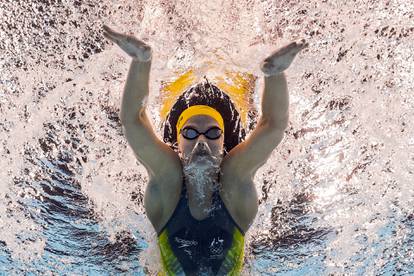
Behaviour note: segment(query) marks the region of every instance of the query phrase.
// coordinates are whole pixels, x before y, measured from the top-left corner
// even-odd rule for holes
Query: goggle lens
[[[209,129],[203,134],[209,139],[217,139],[221,136],[222,130],[220,128],[214,127]]]
[[[195,139],[200,135],[202,134],[206,136],[208,139],[213,140],[217,139],[221,136],[222,132],[222,130],[221,129],[217,127],[213,127],[207,130],[206,132],[202,133],[198,132],[196,129],[189,127],[188,128],[184,128],[181,132],[184,138],[191,140]]]
[[[182,131],[183,136],[187,139],[191,139],[190,140],[197,138],[199,135],[199,134],[196,130],[191,128],[187,128]]]

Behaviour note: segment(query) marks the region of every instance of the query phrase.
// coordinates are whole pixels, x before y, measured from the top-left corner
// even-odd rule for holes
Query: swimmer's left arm
[[[255,173],[267,160],[270,156],[272,152],[282,140],[284,136],[284,132],[288,124],[289,117],[288,112],[289,100],[286,79],[283,73],[276,76],[265,77],[265,87],[262,100],[262,114],[255,129],[251,133],[246,140],[241,143],[231,150],[225,157],[222,164],[222,170],[223,174],[235,175],[243,179],[246,178],[253,179]]]
[[[281,48],[273,53],[261,63],[261,68],[265,75],[265,85],[262,100],[262,114],[255,129],[248,138],[230,151],[223,160],[222,169],[223,174],[234,175],[243,179],[247,177],[253,179],[255,173],[267,160],[276,146],[281,142],[284,136],[284,132],[288,124],[289,116],[289,97],[286,78],[283,72],[288,68],[297,54],[308,45],[303,39],[302,41],[293,42]]]
[[[256,189],[253,182],[253,179],[256,172],[267,160],[275,147],[281,142],[284,136],[284,131],[288,123],[288,94],[285,76],[281,74],[276,77],[265,77],[265,87],[262,102],[262,114],[254,131],[249,135],[247,139],[231,150],[223,159],[221,170],[222,198],[233,218],[244,231],[248,229],[256,214],[258,206],[258,201]],[[272,106],[270,103],[277,103]]]

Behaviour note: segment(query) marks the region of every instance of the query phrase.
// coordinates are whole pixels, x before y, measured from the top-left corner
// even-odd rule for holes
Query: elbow
[[[289,119],[287,115],[282,118],[275,120],[276,119],[271,119],[261,118],[258,124],[258,126],[262,126],[273,131],[278,131],[276,132],[285,131],[288,126]]]
[[[270,142],[274,148],[283,140],[285,132],[287,128],[288,124],[288,119],[284,120],[280,120],[275,122],[271,121],[265,122],[266,126],[265,127],[267,130],[267,132],[271,142]]]
[[[131,114],[125,114],[121,112],[120,116],[120,120],[122,125],[125,125],[133,123],[137,123],[145,121],[146,116],[144,107],[143,109],[138,110],[137,113]]]
[[[287,129],[288,125],[288,119],[284,120],[282,120],[274,123],[272,124],[272,128],[277,129],[279,131],[285,131]]]

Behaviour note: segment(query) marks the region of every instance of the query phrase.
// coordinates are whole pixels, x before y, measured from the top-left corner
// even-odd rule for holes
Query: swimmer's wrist
[[[150,46],[146,45],[142,47],[136,51],[137,52],[133,55],[131,55],[134,61],[147,62],[151,60],[152,58],[152,49]]]

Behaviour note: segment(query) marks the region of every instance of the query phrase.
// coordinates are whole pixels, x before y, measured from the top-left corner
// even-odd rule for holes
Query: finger
[[[111,40],[115,42],[116,38],[115,40],[115,36],[112,35],[113,31],[108,27],[109,26],[103,25],[103,30],[104,28],[103,34],[106,38]]]
[[[103,25],[103,28],[106,33],[113,39],[117,40],[121,40],[124,35],[115,31],[106,25]]]
[[[296,42],[298,46],[300,46],[301,49],[303,49],[307,47],[308,47],[309,44],[308,43],[305,39],[302,39]]]
[[[303,50],[308,47],[309,44],[307,43],[303,43],[305,44],[300,45],[298,49],[298,52]]]
[[[112,33],[117,33],[108,26],[104,24],[103,27],[103,29],[107,32],[111,34]]]
[[[110,40],[115,43],[118,43],[119,41],[113,37],[108,33],[104,31],[103,36],[104,34],[104,37]]]
[[[115,36],[111,33],[105,30],[104,29],[103,34],[107,37],[115,39]]]

